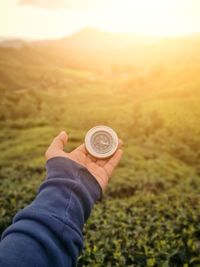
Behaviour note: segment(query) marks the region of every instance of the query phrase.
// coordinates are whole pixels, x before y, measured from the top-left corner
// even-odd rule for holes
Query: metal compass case
[[[103,159],[111,157],[116,151],[118,146],[118,137],[115,131],[109,127],[105,126],[96,126],[88,131],[85,137],[85,145],[87,150],[90,154],[96,158]]]

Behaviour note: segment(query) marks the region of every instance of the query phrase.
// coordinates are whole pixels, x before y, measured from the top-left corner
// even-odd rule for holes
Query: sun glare
[[[113,32],[168,36],[187,34],[196,32],[200,32],[200,0],[109,0],[88,0],[84,2],[83,0],[69,1],[65,0],[59,1],[54,1],[55,5],[59,3],[63,5],[53,9],[48,8],[49,1],[42,1],[44,7],[38,6],[39,0],[29,2],[34,3],[38,5],[19,5],[19,0],[10,0],[0,3],[0,34],[4,36],[24,36],[32,38],[55,38],[71,34],[85,27],[94,27]]]
[[[140,34],[167,35],[176,35],[188,33],[192,32],[191,21],[187,22],[184,12],[184,4],[181,11],[178,1],[166,0],[142,0],[138,1],[134,0],[124,0],[126,1],[111,2],[111,4],[105,9],[104,14],[105,20],[98,25],[108,30],[116,32],[134,32]]]

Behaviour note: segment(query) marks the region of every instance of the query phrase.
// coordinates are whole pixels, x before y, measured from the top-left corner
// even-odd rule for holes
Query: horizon
[[[120,32],[113,32],[95,27],[86,26],[81,28],[76,31],[61,36],[45,38],[38,38],[34,37],[32,38],[24,36],[4,36],[0,34],[0,42],[5,41],[9,41],[16,40],[28,42],[35,41],[39,41],[58,40],[63,38],[67,38],[77,34],[81,33],[85,31],[91,31],[101,32],[105,34],[109,34],[114,36],[117,37],[121,37],[121,36],[141,38],[143,37],[148,39],[149,38],[161,39],[188,38],[193,37],[197,35],[200,35],[200,31],[198,32],[187,33],[183,34],[171,35],[163,35],[149,34],[133,32],[128,33]]]
[[[93,1],[89,0],[83,2],[79,0],[74,1],[64,0],[57,1],[53,0],[49,1],[39,0],[10,0],[0,4],[0,37],[38,40],[55,39],[61,38],[65,36],[69,36],[87,27],[94,28],[107,32],[117,34],[124,34],[156,36],[160,37],[181,36],[195,34],[200,32],[200,2],[196,0],[186,0],[182,1],[178,0],[165,0],[161,1],[157,0],[150,0],[152,1],[142,0],[139,2],[135,0],[119,0],[116,4],[114,0],[102,1],[97,0]]]

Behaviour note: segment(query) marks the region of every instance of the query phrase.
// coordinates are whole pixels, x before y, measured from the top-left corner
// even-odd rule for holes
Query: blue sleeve
[[[65,267],[76,266],[77,260],[83,246],[83,238],[82,231],[84,224],[89,216],[94,203],[101,198],[102,191],[99,185],[95,179],[86,168],[71,160],[61,157],[56,157],[48,161],[46,165],[47,171],[47,179],[41,186],[35,200],[28,206],[16,214],[13,220],[13,224],[4,231],[0,245],[0,267]]]

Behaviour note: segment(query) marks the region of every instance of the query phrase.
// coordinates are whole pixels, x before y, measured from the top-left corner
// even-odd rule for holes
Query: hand
[[[47,150],[45,154],[45,156],[47,160],[55,157],[63,157],[68,158],[82,165],[87,168],[90,173],[94,176],[101,187],[103,191],[104,191],[107,185],[113,171],[115,169],[119,162],[122,156],[123,152],[120,148],[122,143],[120,139],[119,142],[119,146],[116,152],[111,158],[107,159],[97,159],[92,156],[87,152],[84,144],[81,145],[71,152],[67,153],[63,151],[64,147],[67,143],[68,138],[67,134],[63,130],[59,135],[55,137],[53,141]]]

